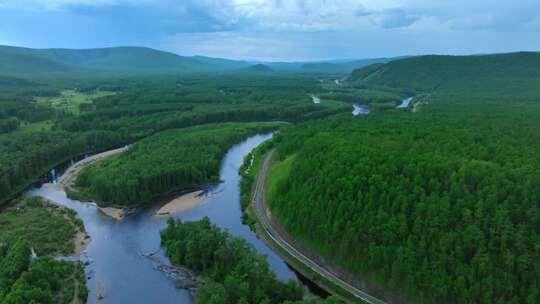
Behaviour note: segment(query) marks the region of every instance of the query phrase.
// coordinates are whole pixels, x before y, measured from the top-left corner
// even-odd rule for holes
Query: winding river
[[[176,287],[176,281],[157,268],[163,265],[170,265],[163,249],[160,245],[159,231],[166,227],[166,220],[153,217],[158,205],[140,211],[120,221],[102,215],[95,204],[84,203],[67,198],[65,191],[43,186],[27,191],[28,195],[43,197],[74,209],[84,222],[92,241],[86,250],[79,258],[88,263],[86,270],[88,278],[88,287],[90,291],[88,303],[193,303],[191,291]],[[196,220],[206,216],[219,226],[228,230],[234,235],[241,236],[254,246],[259,252],[267,255],[270,266],[280,279],[296,279],[296,275],[280,257],[255,236],[249,227],[241,223],[239,176],[238,172],[245,156],[258,145],[273,135],[269,133],[253,136],[232,147],[223,158],[220,170],[220,177],[223,182],[210,188],[202,202],[197,207],[174,216],[183,220]],[[155,253],[151,260],[145,255]]]

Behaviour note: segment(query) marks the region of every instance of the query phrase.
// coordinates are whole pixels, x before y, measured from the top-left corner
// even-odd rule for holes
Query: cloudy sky
[[[441,54],[467,54],[533,50],[540,51],[540,0],[283,0],[0,0],[0,44],[42,48],[60,47],[69,48],[88,48],[127,45],[152,47],[185,55],[201,55],[239,59],[278,60],[309,60],[380,57],[434,53]]]

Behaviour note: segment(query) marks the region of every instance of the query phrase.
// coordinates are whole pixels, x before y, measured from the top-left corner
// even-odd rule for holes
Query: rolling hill
[[[243,69],[243,71],[254,73],[266,73],[273,72],[273,69],[268,66],[264,64],[256,64]]]
[[[0,46],[0,74],[9,75],[20,75],[38,73],[80,73],[96,71],[111,73],[134,74],[144,73],[157,74],[176,74],[232,70],[244,67],[248,65],[238,61],[204,57],[184,57],[171,53],[143,47],[121,47],[90,49],[35,49],[5,46]]]
[[[60,62],[37,56],[22,53],[18,54],[16,53],[0,53],[0,73],[5,74],[25,74],[30,73],[53,72],[69,72],[72,68]]]
[[[116,75],[167,74],[182,74],[226,72],[262,72],[256,67],[261,66],[266,67],[265,71],[271,70],[275,71],[308,74],[312,73],[333,74],[347,74],[356,69],[375,63],[387,63],[395,58],[382,58],[355,60],[339,60],[315,62],[251,62],[201,56],[186,57],[172,53],[144,47],[116,47],[89,49],[63,49],[59,48],[47,49],[37,49],[9,46],[0,46],[0,75],[35,78],[60,76],[73,77],[81,75],[88,76]]]
[[[532,52],[466,56],[446,56],[434,55],[414,57],[394,61],[384,64],[374,64],[354,71],[348,78],[348,82],[396,88],[407,88],[422,91],[453,89],[457,88],[468,89],[503,86],[507,88],[525,89],[540,84],[540,53]]]

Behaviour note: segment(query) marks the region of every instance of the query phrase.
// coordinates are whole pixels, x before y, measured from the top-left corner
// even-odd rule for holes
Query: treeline
[[[103,204],[110,205],[134,206],[150,202],[153,198],[187,187],[198,187],[202,184],[219,181],[219,166],[221,158],[232,145],[252,134],[282,127],[287,123],[275,122],[273,123],[250,123],[240,124],[230,123],[206,125],[182,129],[164,131],[144,139],[134,145],[126,152],[88,167],[82,170],[76,181],[76,185],[82,197],[90,197]]]
[[[419,113],[390,113],[353,118],[343,115],[321,122],[304,124],[277,136],[279,161],[288,169],[286,174],[277,175],[278,180],[269,181],[276,189],[268,194],[272,210],[290,232],[330,260],[357,274],[370,277],[421,302],[430,303],[537,303],[540,298],[540,251],[536,249],[540,243],[540,192],[538,186],[540,182],[540,106],[534,98],[516,96],[511,99],[496,97],[482,98],[457,92],[452,96],[432,96],[429,104]]]
[[[16,206],[0,213],[0,278],[0,303],[11,304],[44,303],[72,303],[76,298],[85,303],[88,293],[83,265],[79,262],[57,261],[46,255],[59,254],[71,254],[74,249],[74,238],[77,231],[84,231],[84,226],[71,210],[49,205],[38,198],[27,198]],[[31,259],[31,247],[40,256]]]
[[[265,256],[257,254],[254,248],[242,238],[234,237],[213,224],[206,217],[199,221],[193,222],[183,222],[179,220],[169,219],[167,228],[161,232],[161,241],[165,246],[172,262],[192,269],[203,277],[205,283],[197,290],[197,302],[203,304],[213,303],[211,304],[263,303],[267,304],[276,303],[314,303],[329,304],[340,303],[332,299],[325,300],[301,301],[303,297],[303,289],[298,283],[291,281],[284,283],[278,280],[270,268]]]

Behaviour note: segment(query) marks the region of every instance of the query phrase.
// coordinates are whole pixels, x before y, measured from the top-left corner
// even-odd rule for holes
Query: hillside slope
[[[444,56],[434,55],[415,57],[394,61],[384,64],[371,65],[354,71],[349,77],[348,82],[397,88],[407,88],[422,91],[456,89],[472,89],[503,85],[508,88],[514,87],[520,90],[536,86],[540,83],[540,53],[530,52],[471,56]]]
[[[415,99],[419,110],[375,112],[359,117],[344,115],[296,126],[275,136],[277,161],[269,172],[267,197],[273,214],[296,239],[339,267],[337,273],[344,273],[343,278],[357,277],[357,286],[365,287],[364,281],[377,283],[418,303],[539,303],[540,258],[537,246],[540,242],[540,193],[538,189],[540,166],[540,53],[514,53],[508,54],[462,57],[458,56],[425,56],[369,66],[354,72],[348,79],[349,84],[367,90],[371,87],[395,87],[420,93]],[[378,288],[365,291],[377,296]],[[382,298],[391,303],[409,303]]]
[[[244,69],[243,70],[243,71],[253,73],[269,73],[273,72],[273,69],[272,69],[268,66],[264,64],[257,64],[253,65]]]
[[[2,53],[0,49],[0,73],[3,74],[15,75],[31,73],[52,72],[68,72],[72,69],[68,66],[59,62],[55,61],[49,59],[22,53]]]
[[[243,67],[245,63],[213,58],[199,57],[184,57],[171,53],[143,47],[119,47],[92,49],[35,49],[6,46],[0,46],[0,74],[9,74],[51,73],[55,72],[70,73],[89,71],[96,71],[130,73],[186,73],[231,70]]]

